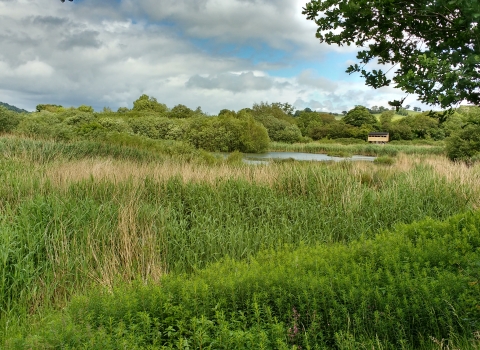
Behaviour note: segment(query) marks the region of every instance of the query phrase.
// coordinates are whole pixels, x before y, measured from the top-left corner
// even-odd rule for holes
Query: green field
[[[454,164],[432,146],[399,146],[381,155],[393,157],[393,162],[326,163],[290,162],[256,166],[243,164],[235,155],[224,160],[178,143],[160,143],[143,147],[86,141],[67,143],[0,136],[0,341],[5,349],[416,349],[479,348],[480,319],[479,290],[480,234],[480,165]],[[356,144],[345,149],[357,153]]]

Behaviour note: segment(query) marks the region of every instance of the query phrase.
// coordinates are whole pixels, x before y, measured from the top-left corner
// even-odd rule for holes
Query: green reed
[[[314,142],[303,144],[291,144],[272,142],[269,147],[270,151],[298,152],[311,153],[339,154],[352,155],[381,156],[395,156],[400,153],[412,155],[441,155],[445,154],[445,150],[443,146],[436,145],[434,146],[427,145],[391,144],[380,145],[363,143],[364,144],[338,144]]]
[[[191,275],[168,275],[158,285],[139,282],[120,286],[109,291],[96,289],[74,300],[64,312],[58,312],[33,328],[30,333],[12,338],[6,343],[9,348],[81,348],[177,349],[181,346],[199,349],[371,349],[477,349],[480,344],[478,329],[480,325],[478,270],[480,255],[480,212],[454,216],[443,222],[430,219],[418,223],[398,226],[395,230],[383,232],[370,239],[364,238],[345,244],[302,246],[293,250],[291,246],[285,246],[276,251],[267,250],[244,262],[227,259],[212,265]]]

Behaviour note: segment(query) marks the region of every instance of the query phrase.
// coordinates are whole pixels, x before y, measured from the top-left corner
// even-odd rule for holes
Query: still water
[[[351,157],[334,157],[323,154],[302,153],[298,152],[267,152],[269,153],[257,154],[244,154],[244,162],[251,164],[263,164],[267,163],[271,160],[276,159],[292,159],[302,161],[341,161],[345,160],[360,161],[372,161],[377,157],[355,155]]]

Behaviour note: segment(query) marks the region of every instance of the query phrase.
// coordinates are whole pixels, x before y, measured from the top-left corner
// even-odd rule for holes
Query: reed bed
[[[136,283],[119,285],[112,290],[97,288],[74,300],[67,308],[48,317],[23,334],[9,339],[6,348],[30,348],[175,349],[188,347],[198,349],[412,349],[476,349],[480,347],[478,296],[478,260],[480,256],[480,212],[457,215],[443,222],[430,219],[408,225],[400,225],[395,230],[381,233],[370,239],[363,239],[345,244],[302,246],[293,250],[289,247],[261,252],[247,261],[224,260],[190,275],[167,275],[157,284]]]
[[[445,150],[443,146],[417,145],[409,145],[387,144],[383,145],[369,144],[351,144],[347,145],[327,143],[319,143],[315,142],[307,143],[288,144],[284,143],[272,142],[269,147],[270,151],[298,152],[309,153],[339,154],[346,156],[356,155],[377,156],[395,156],[400,153],[411,155],[441,155],[445,154]]]

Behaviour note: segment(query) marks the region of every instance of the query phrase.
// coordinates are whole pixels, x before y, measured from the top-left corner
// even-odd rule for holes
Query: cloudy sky
[[[193,109],[199,106],[207,113],[214,114],[224,108],[236,110],[251,106],[256,102],[287,102],[299,109],[309,108],[334,112],[347,110],[358,104],[370,107],[374,105],[388,106],[387,101],[405,97],[404,93],[392,88],[372,89],[364,86],[361,76],[345,74],[345,68],[355,60],[355,48],[330,46],[320,43],[315,37],[316,26],[300,13],[307,0],[78,0],[63,3],[59,0],[0,0],[0,101],[33,111],[37,104],[49,103],[67,106],[92,105],[97,111],[107,106],[115,110],[120,106],[132,107],[133,101],[144,93],[171,107],[181,103]],[[414,106],[424,107],[410,95],[404,103]]]

